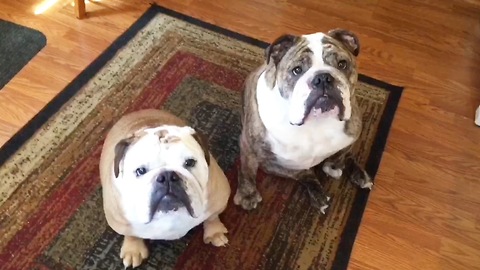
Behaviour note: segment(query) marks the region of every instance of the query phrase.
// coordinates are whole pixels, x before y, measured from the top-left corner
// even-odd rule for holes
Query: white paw
[[[203,237],[204,243],[208,244],[212,244],[213,246],[220,247],[224,246],[228,244],[228,239],[225,234],[229,233],[227,229],[217,216],[216,218],[215,218],[210,220],[205,221],[204,224],[204,233]]]
[[[342,175],[343,172],[342,169],[334,169],[332,168],[333,164],[329,162],[327,162],[323,165],[323,169],[324,173],[335,179],[339,179]]]
[[[214,246],[219,247],[226,246],[228,243],[228,239],[224,233],[222,232],[220,232],[208,237],[205,237],[204,239],[204,243],[208,244],[212,244]]]
[[[137,241],[124,241],[124,242],[121,248],[120,254],[120,258],[123,259],[123,263],[125,267],[126,268],[130,267],[135,268],[139,266],[142,262],[142,261],[148,257],[148,249],[142,239],[141,241],[135,240]]]

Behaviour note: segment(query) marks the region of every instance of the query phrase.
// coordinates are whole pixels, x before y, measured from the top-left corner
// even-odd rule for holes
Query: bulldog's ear
[[[266,48],[265,53],[266,63],[269,64],[271,58],[274,62],[276,66],[277,65],[290,48],[298,41],[299,37],[297,36],[292,35],[288,34],[284,34],[275,40]]]
[[[202,149],[204,153],[206,161],[208,166],[210,166],[210,154],[208,145],[208,141],[206,137],[202,134],[197,131],[191,136],[198,142]]]
[[[117,143],[114,150],[115,154],[114,157],[114,172],[115,178],[117,178],[119,174],[119,168],[121,160],[123,159],[126,151],[128,147],[132,142],[134,137],[130,137],[122,140]]]
[[[333,29],[328,32],[329,36],[339,41],[346,46],[346,47],[354,56],[358,56],[360,49],[360,45],[358,37],[353,33],[347,30],[341,29]]]

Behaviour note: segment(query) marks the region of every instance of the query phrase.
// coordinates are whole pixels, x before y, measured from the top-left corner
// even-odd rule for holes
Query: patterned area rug
[[[113,123],[127,112],[145,108],[164,108],[187,120],[196,128],[207,134],[212,152],[228,176],[234,192],[239,154],[240,114],[242,83],[247,74],[263,61],[263,51],[267,44],[205,23],[157,6],[152,6],[142,17],[25,127],[0,150],[0,264],[2,269],[124,269],[118,254],[122,239],[107,226],[103,213],[98,167],[99,156],[104,136]],[[202,227],[195,228],[185,237],[176,241],[150,241],[151,256],[139,269],[346,269],[369,191],[359,190],[346,181],[330,181],[326,187],[334,202],[325,216],[320,216],[310,207],[305,190],[292,181],[261,174],[258,185],[264,200],[258,209],[252,212],[245,212],[231,202],[221,218],[229,230],[230,245],[225,248],[216,248],[202,243]],[[356,150],[360,161],[372,175],[376,174],[393,116],[403,89],[362,76],[356,93],[364,113],[365,129]]]
[[[36,30],[32,29],[6,21],[0,19],[0,90],[46,45],[46,38],[44,34]]]

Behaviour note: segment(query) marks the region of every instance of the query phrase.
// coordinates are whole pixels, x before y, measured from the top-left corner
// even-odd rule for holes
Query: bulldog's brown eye
[[[196,162],[196,160],[194,159],[186,159],[184,165],[186,168],[190,168],[195,166]]]
[[[296,76],[302,73],[303,70],[302,69],[300,66],[296,66],[298,67],[294,67],[292,70],[292,73]]]
[[[346,69],[348,65],[347,66],[347,61],[345,60],[340,60],[338,63],[338,65],[339,69],[343,69],[342,70]]]
[[[147,169],[144,167],[139,167],[141,168],[137,168],[135,172],[137,177],[138,177],[147,173]]]

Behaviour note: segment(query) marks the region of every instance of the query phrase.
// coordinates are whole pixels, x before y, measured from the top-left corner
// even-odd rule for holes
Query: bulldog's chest
[[[293,126],[288,123],[264,123],[267,129],[267,135],[266,139],[271,147],[271,151],[275,154],[278,163],[287,168],[297,170],[302,170],[311,168],[337,152],[353,143],[354,139],[345,133],[345,123],[332,118],[330,119],[323,119],[319,121],[307,122],[302,126]]]
[[[146,224],[136,224],[132,225],[133,235],[145,239],[150,239],[173,240],[178,239],[184,236],[193,228],[197,226],[204,221],[205,218],[201,217],[195,218],[191,217],[186,210],[182,209],[177,212],[172,212],[165,214],[160,215],[153,219],[150,223]]]
[[[308,169],[318,164],[330,156],[354,142],[354,138],[345,133],[345,122],[339,120],[336,115],[324,115],[320,117],[314,117],[307,119],[303,125],[299,126],[290,124],[288,117],[289,102],[280,96],[278,90],[270,90],[265,84],[263,77],[260,77],[257,87],[257,100],[259,117],[266,129],[266,134],[265,139],[276,158],[277,163],[289,169],[300,170]]]

